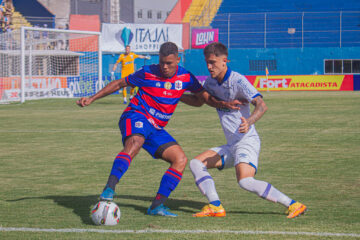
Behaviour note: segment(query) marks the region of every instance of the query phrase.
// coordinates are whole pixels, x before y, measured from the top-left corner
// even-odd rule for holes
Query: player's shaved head
[[[163,56],[168,56],[172,54],[174,54],[176,57],[178,54],[178,49],[177,45],[172,42],[167,42],[163,43],[160,47],[159,54]]]
[[[218,42],[214,42],[208,45],[204,48],[204,56],[208,56],[212,54],[213,54],[218,57],[221,56],[228,56],[228,52],[227,47],[223,44]]]

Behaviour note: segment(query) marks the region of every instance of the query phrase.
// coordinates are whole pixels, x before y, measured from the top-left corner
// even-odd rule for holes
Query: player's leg
[[[237,179],[240,187],[248,191],[256,194],[260,197],[273,202],[277,202],[281,204],[290,209],[295,207],[296,213],[293,213],[287,217],[291,218],[294,217],[305,211],[306,209],[305,205],[301,205],[299,210],[296,202],[267,182],[255,179],[255,175],[257,170],[258,162],[258,156],[260,148],[260,141],[259,144],[253,141],[251,141],[246,144],[242,144],[236,147],[235,154],[235,167]]]
[[[175,139],[168,133],[164,130],[159,130],[154,134],[153,134],[147,138],[143,146],[143,148],[151,154],[155,158],[160,158],[170,163],[170,167],[166,170],[161,180],[159,188],[155,197],[151,205],[147,211],[147,214],[152,215],[156,215],[176,217],[177,215],[170,212],[170,210],[166,207],[164,205],[169,196],[175,189],[181,180],[182,179],[182,175],[187,163],[187,159],[181,147],[177,143]]]
[[[122,103],[127,104],[127,87],[125,87],[122,89],[123,97],[124,102]]]
[[[209,204],[204,206],[201,211],[193,215],[195,217],[206,217],[210,216],[217,217],[222,217],[227,215],[222,205],[216,190],[215,184],[213,179],[207,169],[215,168],[222,169],[225,167],[225,161],[227,159],[229,163],[231,160],[228,150],[229,150],[227,145],[223,146],[219,147],[208,150],[200,154],[190,161],[190,169],[194,177],[195,182],[201,193],[207,197]]]
[[[130,92],[130,97],[129,98],[130,100],[134,97],[135,93],[135,88],[131,87]]]
[[[119,121],[119,125],[122,135],[124,147],[121,152],[118,153],[114,160],[112,168],[106,185],[103,192],[100,196],[100,200],[112,200],[115,193],[115,188],[117,184],[128,169],[133,158],[137,155],[144,143],[146,137],[149,133],[146,126],[150,125],[146,118],[139,114],[124,113]]]

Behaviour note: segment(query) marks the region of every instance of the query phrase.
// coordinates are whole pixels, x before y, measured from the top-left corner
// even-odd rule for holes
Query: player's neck
[[[227,66],[226,66],[225,70],[219,74],[216,78],[216,79],[220,85],[222,82],[223,82],[228,69]]]

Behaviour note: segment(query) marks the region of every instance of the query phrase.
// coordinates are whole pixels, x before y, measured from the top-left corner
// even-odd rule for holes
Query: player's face
[[[128,45],[125,49],[126,54],[129,54],[130,52],[130,47]]]
[[[159,63],[161,71],[164,77],[169,78],[173,76],[176,73],[178,64],[180,61],[180,57],[178,57],[178,55],[171,54],[167,56],[163,56],[161,54],[159,57]]]
[[[227,69],[227,58],[225,55],[217,56],[213,54],[208,54],[210,55],[205,56],[205,58],[207,65],[208,70],[212,78],[219,80],[222,80],[224,77],[226,73]]]

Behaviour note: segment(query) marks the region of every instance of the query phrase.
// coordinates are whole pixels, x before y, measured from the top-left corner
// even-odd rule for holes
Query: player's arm
[[[152,58],[148,55],[144,56],[146,55],[137,55],[138,58],[143,59],[147,59],[148,60]]]
[[[181,101],[186,104],[191,106],[198,107],[202,106],[205,103],[210,106],[216,108],[227,108],[233,110],[238,110],[240,109],[239,105],[243,103],[237,100],[236,100],[229,102],[222,101],[217,99],[213,96],[209,94],[206,90],[201,91],[201,92],[193,94],[183,94],[179,101]]]
[[[258,121],[264,114],[267,110],[268,109],[262,97],[260,96],[256,96],[251,102],[255,107],[253,112],[252,113],[249,118],[247,118],[241,117],[242,122],[240,125],[239,132],[244,133],[248,132],[249,129],[251,125]]]
[[[118,59],[114,65],[112,69],[112,72],[115,72],[116,69],[118,64],[123,60],[122,55],[120,55]]]
[[[240,108],[239,104],[240,105],[244,104],[238,100],[235,100],[228,102],[220,100],[211,95],[205,90],[202,91],[198,93],[195,93],[195,95],[208,105],[215,108],[224,108],[232,110],[239,110]]]
[[[102,89],[92,96],[90,97],[84,97],[76,101],[76,102],[80,107],[84,107],[89,105],[96,100],[100,98],[102,98],[111,94],[119,90],[124,87],[128,86],[128,84],[124,78],[117,80],[111,82]]]
[[[191,94],[183,94],[180,99],[180,101],[188,105],[195,107],[199,107],[203,105],[204,103],[203,99],[196,96],[197,95]]]

